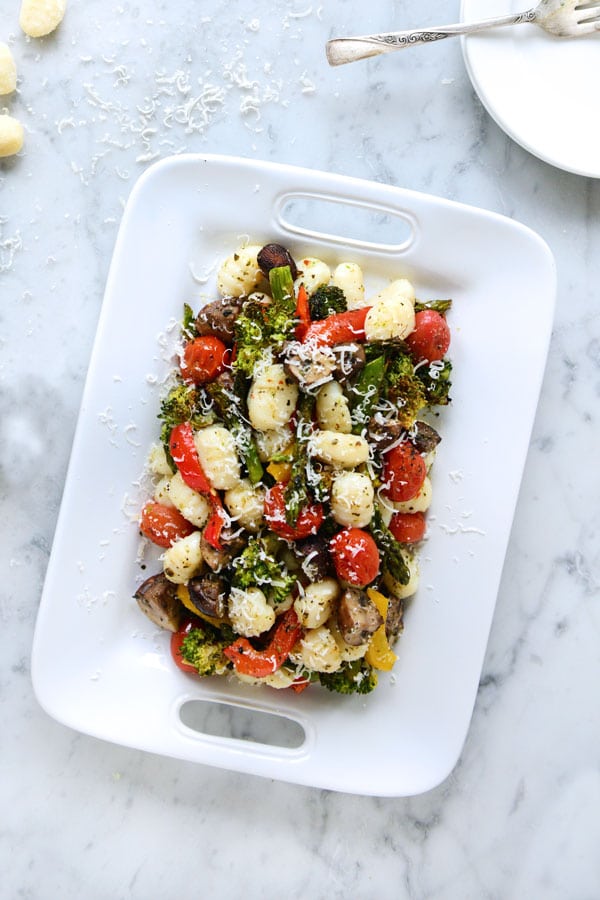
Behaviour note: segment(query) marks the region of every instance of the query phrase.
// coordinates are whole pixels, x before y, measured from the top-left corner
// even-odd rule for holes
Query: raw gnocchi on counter
[[[358,262],[296,254],[278,243],[249,243],[224,258],[216,278],[216,295],[196,310],[185,305],[177,364],[160,408],[161,431],[147,458],[154,491],[141,510],[139,525],[143,538],[159,547],[161,569],[143,581],[134,594],[142,613],[171,634],[172,659],[183,672],[202,676],[237,677],[241,682],[301,692],[313,684],[341,694],[367,694],[377,686],[379,673],[392,670],[406,602],[417,592],[419,580],[418,547],[426,536],[426,516],[433,496],[431,469],[440,436],[428,420],[432,409],[450,403],[450,331],[447,321],[451,300],[419,300],[403,273],[370,291]]]

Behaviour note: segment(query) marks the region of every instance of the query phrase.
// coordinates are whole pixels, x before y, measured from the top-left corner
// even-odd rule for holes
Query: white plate
[[[541,159],[564,170],[589,177],[600,178],[600,122],[597,87],[600,68],[600,34],[571,40],[556,38],[534,25],[525,24],[513,27],[503,28],[463,38],[463,52],[469,76],[484,106],[500,127],[520,145]],[[520,12],[527,7],[527,0],[462,0],[461,20],[466,22]]]
[[[410,191],[319,172],[231,158],[182,156],[159,162],[140,179],[128,201],[115,250],[87,381],[35,635],[32,668],[36,697],[52,717],[82,732],[148,751],[302,784],[357,793],[397,796],[423,792],[443,781],[458,760],[470,721],[547,352],[555,291],[555,268],[549,249],[536,234],[507,218]],[[141,571],[136,559],[139,541],[135,520],[143,494],[136,486],[150,443],[156,439],[159,383],[170,367],[165,325],[180,318],[183,301],[198,305],[202,293],[212,296],[216,261],[237,246],[242,235],[285,242],[299,258],[309,250],[330,260],[361,260],[370,283],[399,274],[413,278],[421,298],[453,296],[454,404],[439,419],[443,438],[434,470],[434,498],[423,555],[421,587],[408,612],[393,677],[383,676],[375,693],[364,697],[339,697],[315,686],[300,695],[184,675],[169,660],[168,637],[143,618],[131,596],[136,585],[159,566]],[[230,704],[248,714],[273,713],[298,723],[305,734],[297,747],[274,746],[267,741],[202,733],[182,723],[180,709],[189,698]],[[314,231],[316,221],[355,223],[365,212],[370,214],[369,243]],[[309,221],[295,225],[301,197],[314,204]],[[389,242],[390,224],[408,232],[404,240]],[[201,289],[190,273],[209,278]]]

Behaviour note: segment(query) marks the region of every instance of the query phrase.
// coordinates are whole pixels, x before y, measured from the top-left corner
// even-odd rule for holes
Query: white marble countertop
[[[322,46],[330,35],[457,19],[459,4],[384,2],[374,11],[353,0],[340,4],[257,0],[250,13],[245,3],[90,0],[70,6],[60,31],[45,40],[29,41],[19,31],[16,11],[3,10],[1,39],[10,43],[20,75],[16,94],[0,102],[26,126],[25,148],[18,157],[0,162],[0,406],[3,575],[0,602],[2,728],[0,793],[2,896],[13,898],[102,898],[193,897],[205,888],[214,897],[509,898],[593,898],[600,889],[600,722],[597,698],[600,652],[600,593],[598,435],[600,380],[600,182],[563,173],[533,158],[504,135],[483,110],[467,79],[458,42],[452,41],[337,70],[327,67]],[[538,231],[551,247],[558,265],[559,293],[552,343],[473,720],[461,759],[446,783],[425,795],[403,800],[364,798],[282,784],[128,750],[74,733],[46,716],[33,696],[29,668],[32,636],[91,347],[123,204],[139,176],[154,159],[183,151],[233,154],[355,175],[463,201],[513,217]]]

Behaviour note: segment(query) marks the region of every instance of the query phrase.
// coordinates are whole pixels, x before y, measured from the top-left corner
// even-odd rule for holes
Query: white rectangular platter
[[[157,163],[138,181],[127,204],[115,249],[87,380],[34,639],[32,673],[38,702],[59,722],[96,737],[155,753],[301,784],[359,794],[406,797],[438,786],[456,765],[469,727],[544,368],[552,322],[556,278],[553,257],[541,238],[520,224],[488,212],[390,186],[287,166],[217,156],[179,156]],[[198,679],[178,671],[169,657],[169,638],[141,615],[132,596],[139,582],[160,568],[149,555],[140,566],[137,516],[145,495],[141,479],[148,447],[158,438],[161,386],[172,365],[171,350],[185,301],[195,309],[214,296],[216,265],[247,237],[254,243],[276,241],[288,246],[295,257],[319,256],[331,262],[358,261],[373,288],[401,275],[413,280],[420,300],[452,296],[453,403],[440,416],[441,442],[433,471],[434,500],[429,515],[428,537],[421,553],[421,584],[407,611],[393,675],[383,675],[373,695],[344,697],[314,686],[300,694],[235,684],[228,679]],[[293,746],[200,730],[182,721],[182,708],[193,699],[244,712],[249,721],[265,712],[296,723],[301,737]]]

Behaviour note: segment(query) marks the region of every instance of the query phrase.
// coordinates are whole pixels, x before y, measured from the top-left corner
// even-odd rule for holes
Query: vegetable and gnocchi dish
[[[148,455],[154,494],[141,510],[140,533],[162,549],[162,570],[146,579],[134,593],[140,609],[156,624],[170,631],[172,658],[182,670],[202,676],[233,676],[242,681],[301,692],[313,683],[343,694],[368,694],[377,684],[378,672],[391,670],[397,658],[393,648],[402,630],[405,601],[418,589],[418,546],[424,537],[432,490],[429,472],[440,436],[425,417],[436,407],[450,403],[449,300],[418,301],[408,280],[397,278],[373,296],[367,296],[361,269],[356,263],[342,263],[333,269],[319,258],[296,259],[280,244],[241,247],[221,264],[217,279],[219,297],[196,312],[185,305],[178,367],[160,410],[161,438]]]

